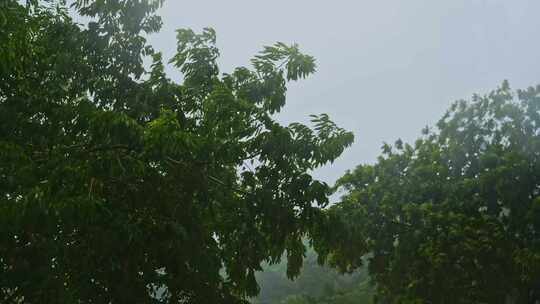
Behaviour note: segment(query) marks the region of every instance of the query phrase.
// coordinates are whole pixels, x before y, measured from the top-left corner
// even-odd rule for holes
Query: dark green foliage
[[[379,303],[533,303],[539,297],[540,259],[540,113],[540,86],[514,93],[505,81],[501,87],[486,96],[474,96],[473,102],[457,101],[439,122],[435,131],[427,130],[412,146],[398,141],[394,146],[384,145],[382,155],[374,165],[361,165],[338,180],[337,186],[346,191],[342,201],[330,210],[337,230],[343,237],[337,240],[328,238],[318,243],[320,253],[327,254],[330,261],[344,271],[359,267],[363,254],[370,253],[369,270],[378,288]]]
[[[3,0],[0,21],[0,300],[33,303],[199,303],[238,302],[258,292],[255,273],[263,262],[277,262],[286,249],[290,278],[298,275],[305,251],[302,239],[323,230],[325,217],[320,208],[328,203],[329,186],[311,177],[307,172],[336,158],[353,140],[352,134],[337,127],[325,115],[314,117],[315,131],[301,124],[282,126],[271,116],[285,105],[286,82],[307,76],[315,70],[314,59],[299,52],[298,47],[279,43],[266,49],[252,61],[254,68],[239,68],[228,74],[220,74],[216,60],[218,56],[214,30],[206,29],[200,35],[189,30],[178,30],[178,53],[170,60],[184,75],[184,83],[173,83],[165,74],[161,55],[146,44],[144,34],[158,31],[162,22],[153,13],[162,1],[101,0],[76,2],[74,8],[91,21],[85,26],[74,23],[61,1],[30,1],[24,6],[17,1]],[[152,62],[149,70],[143,63],[146,57]]]

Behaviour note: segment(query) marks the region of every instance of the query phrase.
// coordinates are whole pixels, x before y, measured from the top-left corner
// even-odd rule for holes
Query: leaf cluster
[[[86,25],[72,21],[64,1],[33,1],[25,5],[8,0],[0,35],[0,301],[34,303],[238,303],[258,292],[255,273],[263,262],[276,263],[286,251],[289,277],[297,276],[306,250],[302,239],[322,229],[326,219],[321,210],[328,202],[329,186],[310,177],[309,171],[336,159],[353,140],[352,134],[336,126],[325,115],[314,117],[315,130],[298,123],[287,126],[280,125],[272,115],[284,106],[287,81],[306,77],[316,69],[313,58],[300,52],[297,46],[280,43],[264,49],[253,61],[253,67],[241,67],[228,74],[221,74],[217,62],[216,34],[211,28],[199,34],[187,29],[177,31],[177,54],[169,61],[183,73],[184,81],[177,83],[168,78],[165,72],[162,55],[146,43],[146,34],[159,30],[161,21],[153,14],[162,1],[80,0],[72,8],[90,20]]]
[[[540,200],[540,86],[514,92],[505,81],[499,88],[484,96],[474,95],[472,102],[460,101],[454,103],[432,131],[428,129],[412,146],[399,140],[393,145],[384,144],[382,154],[375,164],[360,166],[344,175],[337,183],[336,187],[346,192],[341,201],[330,210],[339,239],[321,235],[320,250],[333,265],[345,272],[360,266],[362,256],[369,254],[369,271],[378,286],[379,303],[505,303],[509,301],[528,303],[538,300],[540,269],[538,261],[540,254],[538,205]]]

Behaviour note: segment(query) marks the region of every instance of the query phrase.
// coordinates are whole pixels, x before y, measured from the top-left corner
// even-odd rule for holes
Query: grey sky
[[[335,163],[317,171],[316,176],[330,183],[357,164],[373,161],[379,153],[383,141],[392,142],[399,137],[408,142],[414,140],[426,124],[434,124],[453,100],[470,97],[473,92],[484,93],[500,84],[503,79],[508,79],[513,88],[523,88],[540,82],[540,0],[360,0],[354,1],[278,0],[270,1],[248,0],[168,0],[159,13],[165,18],[162,32],[151,37],[151,43],[170,58],[175,48],[175,29],[188,27],[198,31],[204,27],[212,27],[217,30],[223,72],[229,72],[236,66],[249,64],[249,59],[264,46],[278,41],[299,43],[303,51],[316,57],[318,65],[318,72],[308,79],[289,85],[287,105],[279,118],[284,122],[300,121],[306,122],[309,114],[327,113],[341,126],[355,133],[356,140],[353,146]],[[175,78],[179,75],[170,69],[170,75]]]

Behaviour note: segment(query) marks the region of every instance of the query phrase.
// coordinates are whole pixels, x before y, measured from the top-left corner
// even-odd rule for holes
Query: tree
[[[540,86],[514,92],[505,81],[500,87],[486,96],[475,95],[472,102],[455,102],[433,130],[427,128],[413,146],[398,140],[393,146],[385,144],[381,155],[375,164],[360,166],[344,175],[337,183],[336,187],[345,191],[342,201],[328,211],[341,238],[330,238],[321,234],[317,248],[332,263],[343,271],[349,271],[361,265],[361,257],[369,253],[369,270],[377,286],[379,303],[532,303],[539,299],[540,251]]]
[[[305,250],[302,239],[323,229],[325,217],[321,210],[328,202],[329,186],[313,179],[308,172],[337,158],[353,140],[352,134],[338,127],[325,115],[313,116],[314,129],[298,123],[282,126],[272,116],[285,106],[286,83],[306,77],[315,71],[314,59],[300,52],[298,46],[280,43],[267,47],[252,60],[253,68],[239,67],[229,74],[220,74],[217,62],[216,34],[211,28],[199,33],[184,29],[177,31],[177,54],[169,61],[184,74],[183,83],[175,83],[165,75],[162,55],[146,43],[145,36],[159,30],[162,21],[153,13],[162,4],[160,0],[133,1],[123,0],[100,1],[77,0],[72,8],[90,21],[82,25],[73,21],[63,1],[26,1],[3,1],[0,34],[0,301],[34,303],[219,303],[240,302],[259,291],[254,274],[263,262],[276,263],[286,250],[289,277],[297,276]]]
[[[263,265],[263,271],[256,275],[257,280],[261,288],[260,292],[256,299],[253,299],[252,303],[269,304],[277,304],[282,302],[297,301],[303,299],[312,303],[316,303],[320,304],[325,303],[370,303],[373,291],[366,268],[365,267],[348,275],[344,275],[332,268],[325,265],[320,265],[317,261],[317,256],[313,249],[308,247],[299,276],[292,281],[286,277],[286,263],[282,262],[275,265]]]

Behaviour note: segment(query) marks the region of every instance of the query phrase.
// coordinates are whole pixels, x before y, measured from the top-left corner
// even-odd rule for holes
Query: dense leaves
[[[427,129],[414,145],[404,144],[399,140],[392,146],[384,144],[383,153],[375,164],[359,166],[338,180],[337,186],[345,191],[342,202],[333,207],[330,212],[342,237],[338,240],[329,238],[319,244],[319,250],[328,256],[332,263],[347,272],[361,264],[363,255],[370,253],[369,266],[370,272],[378,288],[379,303],[531,303],[539,299],[540,283],[540,143],[540,87],[513,92],[506,81],[501,87],[485,96],[474,96],[473,102],[457,101],[438,123],[434,131]]]
[[[162,21],[153,14],[162,1],[77,1],[72,8],[89,20],[87,24],[77,24],[70,17],[62,1],[30,1],[22,6],[18,0],[2,1],[0,38],[0,301],[34,303],[201,303],[238,302],[258,292],[254,274],[263,262],[275,263],[286,250],[289,277],[297,276],[305,251],[303,237],[319,233],[326,222],[320,208],[328,203],[329,186],[309,176],[310,170],[334,160],[353,139],[352,134],[338,127],[324,115],[313,117],[314,129],[298,123],[283,127],[271,115],[284,107],[287,81],[306,77],[315,70],[314,58],[301,53],[296,45],[290,46],[280,43],[266,48],[254,58],[252,68],[238,68],[228,74],[220,74],[215,32],[208,28],[199,34],[189,30],[177,31],[177,54],[169,61],[183,73],[184,81],[176,84],[165,75],[162,55],[148,46],[144,35],[159,30]]]

